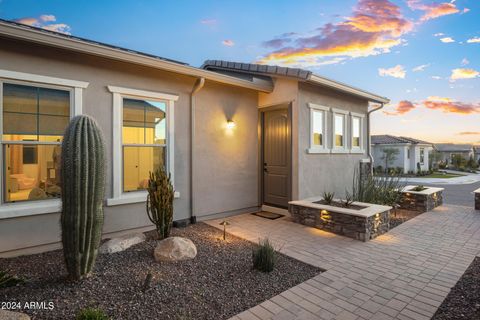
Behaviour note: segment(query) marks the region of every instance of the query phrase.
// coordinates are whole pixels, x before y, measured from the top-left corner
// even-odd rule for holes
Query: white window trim
[[[107,86],[108,90],[113,94],[113,130],[112,134],[113,154],[113,164],[112,168],[113,184],[113,193],[112,198],[108,198],[106,202],[107,206],[112,206],[124,204],[145,202],[147,197],[147,191],[136,191],[124,193],[122,188],[123,178],[122,134],[123,112],[123,99],[128,98],[159,99],[168,101],[167,106],[167,148],[169,171],[171,175],[172,184],[175,185],[174,172],[174,102],[178,100],[179,96],[165,93],[156,92],[113,86]]]
[[[350,145],[351,146],[350,153],[355,153],[362,154],[366,151],[364,149],[365,141],[365,136],[364,132],[365,126],[365,114],[356,113],[354,112],[350,112],[350,130],[351,134]],[[353,146],[353,119],[355,118],[359,118],[360,122],[359,132],[360,134],[359,141],[360,147],[357,147]]]
[[[328,126],[328,120],[330,109],[330,107],[323,106],[318,104],[308,103],[308,106],[310,110],[310,116],[309,139],[309,149],[307,149],[307,153],[312,154],[330,153],[330,149],[328,147],[328,135],[329,137],[328,131],[329,127]],[[323,112],[323,133],[322,131],[323,139],[323,146],[318,146],[313,144],[313,126],[314,112],[319,112],[317,111]]]
[[[89,84],[88,82],[65,79],[27,73],[4,70],[0,70],[0,115],[3,115],[3,83],[16,83],[40,87],[53,88],[71,91],[70,99],[71,107],[71,117],[82,114],[83,89],[87,88]],[[61,199],[52,199],[37,201],[30,201],[11,203],[3,203],[4,194],[3,185],[3,143],[0,143],[0,150],[0,219],[12,218],[51,213],[57,213],[61,211]],[[0,141],[3,141],[3,122],[0,120]]]
[[[349,144],[348,133],[347,129],[349,126],[349,116],[348,118],[349,111],[341,109],[333,108],[332,109],[332,148],[331,153],[348,153],[350,152],[349,148]],[[335,115],[343,115],[344,117],[343,132],[343,147],[339,147],[335,145],[335,130],[336,132],[335,123]]]

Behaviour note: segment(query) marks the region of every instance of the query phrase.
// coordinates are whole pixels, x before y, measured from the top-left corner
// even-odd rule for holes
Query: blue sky
[[[247,62],[258,62],[307,68],[319,74],[389,97],[393,103],[374,116],[373,132],[410,136],[435,142],[463,142],[480,143],[480,96],[478,92],[480,81],[480,1],[466,0],[449,1],[405,0],[242,1],[99,1],[95,2],[1,0],[0,5],[0,18],[7,19],[70,33],[74,35],[142,51],[186,62],[199,67],[205,59],[219,59]]]

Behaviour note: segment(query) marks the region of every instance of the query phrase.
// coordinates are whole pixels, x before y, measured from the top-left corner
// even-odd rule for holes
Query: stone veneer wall
[[[480,210],[480,192],[476,192],[475,195],[475,208],[476,210]]]
[[[433,210],[434,208],[443,204],[443,191],[438,191],[434,193],[430,194],[420,194],[412,193],[407,191],[402,193],[402,196],[399,204],[401,209],[411,210],[421,212],[421,213]]]
[[[311,208],[297,205],[290,205],[290,211],[293,221],[305,225],[345,236],[362,241],[367,241],[387,232],[390,228],[390,210],[385,211],[370,217],[363,217]]]

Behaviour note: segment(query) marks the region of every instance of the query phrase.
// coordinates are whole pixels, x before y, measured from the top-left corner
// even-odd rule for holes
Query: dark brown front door
[[[289,115],[288,108],[268,111],[263,114],[263,204],[286,208],[288,207],[290,184],[290,136]]]

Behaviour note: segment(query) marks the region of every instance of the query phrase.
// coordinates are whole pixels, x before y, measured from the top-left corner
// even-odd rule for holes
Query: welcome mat
[[[268,219],[273,220],[283,217],[284,217],[284,215],[276,213],[266,212],[267,211],[262,211],[260,212],[252,213],[252,215],[255,215],[264,218]]]

